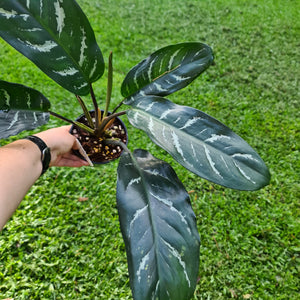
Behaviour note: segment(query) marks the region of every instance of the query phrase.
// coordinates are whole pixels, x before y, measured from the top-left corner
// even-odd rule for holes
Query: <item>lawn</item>
[[[187,41],[199,41],[209,44],[213,49],[216,63],[188,87],[167,97],[178,104],[192,106],[205,112],[220,120],[245,139],[261,156],[269,167],[272,175],[271,184],[261,190],[253,192],[234,191],[208,182],[190,173],[176,163],[162,150],[154,145],[146,135],[129,126],[129,149],[147,149],[155,156],[167,160],[172,166],[190,194],[201,238],[199,280],[193,299],[299,299],[299,196],[299,133],[300,23],[299,18],[300,2],[296,0],[250,1],[226,0],[205,1],[187,0],[154,0],[150,1],[134,0],[115,1],[111,0],[77,0],[91,21],[99,45],[106,60],[111,50],[114,54],[114,84],[112,102],[116,105],[121,99],[120,86],[124,77],[131,67],[155,50],[169,44]],[[70,169],[66,168],[53,168],[46,172],[31,189],[12,218],[0,234],[0,299],[131,299],[124,244],[120,231],[115,196],[117,161],[97,168]],[[28,85],[42,92],[52,102],[53,110],[63,113],[66,117],[73,118],[82,113],[74,96],[55,84],[26,59],[0,40],[0,69],[1,79]],[[106,73],[94,86],[98,100],[105,99]],[[53,118],[42,130],[64,124]],[[0,140],[0,146],[16,139]],[[26,131],[17,137],[30,134]]]

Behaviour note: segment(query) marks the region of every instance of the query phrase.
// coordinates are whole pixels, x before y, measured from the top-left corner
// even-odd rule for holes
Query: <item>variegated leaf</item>
[[[212,50],[209,46],[202,43],[193,42],[172,45],[162,48],[153,53],[130,70],[122,84],[121,92],[124,97],[128,97],[126,103],[129,104],[138,96],[151,95],[165,96],[185,87],[189,84],[204,71],[209,67],[213,60]]]
[[[0,80],[0,138],[6,138],[10,136],[15,135],[24,130],[30,130],[47,123],[49,119],[49,115],[48,111],[50,107],[50,103],[47,98],[37,91],[31,88],[21,85]]]
[[[235,189],[244,190],[256,190],[268,184],[270,179],[270,175],[268,169],[263,161],[260,157],[246,142],[227,127],[215,119],[204,113],[191,107],[181,106],[177,105],[166,99],[154,96],[149,96],[136,99],[131,108],[127,113],[128,118],[131,124],[136,127],[145,131],[152,140],[154,142],[169,153],[181,164],[187,169],[204,178],[221,185]]]
[[[94,34],[88,20],[78,5],[75,0],[55,0],[51,1],[37,0],[0,0],[0,36],[7,42],[37,65],[47,75],[63,87],[73,93],[80,95],[86,95],[89,91],[89,83],[93,82],[100,78],[104,71],[104,64],[102,54],[96,42]]]
[[[134,299],[184,300],[188,300],[193,294],[196,284],[199,265],[199,236],[196,225],[195,216],[191,207],[189,196],[179,179],[170,165],[152,156],[149,152],[142,150],[135,150],[133,154],[125,153],[121,156],[118,169],[117,196],[117,201],[121,228],[126,248],[130,280]]]
[[[0,138],[5,138],[16,135],[21,132],[25,130],[31,130],[45,124],[49,121],[49,113],[42,112],[24,111],[15,110],[5,111],[0,110]]]

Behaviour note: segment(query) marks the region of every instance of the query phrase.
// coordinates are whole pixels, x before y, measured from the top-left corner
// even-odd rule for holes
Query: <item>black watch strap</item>
[[[42,171],[41,175],[45,173],[49,167],[49,166],[51,159],[51,155],[50,150],[43,140],[36,136],[28,136],[23,139],[31,140],[30,141],[37,145],[41,152],[42,170]]]

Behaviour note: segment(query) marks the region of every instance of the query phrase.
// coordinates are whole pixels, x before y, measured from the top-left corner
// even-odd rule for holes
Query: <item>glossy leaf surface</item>
[[[199,236],[196,225],[195,216],[191,207],[189,196],[176,174],[169,164],[154,157],[149,152],[142,150],[135,150],[133,154],[125,153],[121,156],[118,169],[117,199],[121,228],[126,248],[130,280],[134,299],[187,300],[191,297],[195,288],[198,273],[199,261]]]
[[[196,109],[189,107],[177,105],[168,100],[161,97],[151,96],[136,99],[131,108],[127,113],[128,118],[131,124],[136,127],[145,131],[152,140],[154,142],[173,156],[173,158],[186,168],[199,176],[221,185],[235,189],[244,190],[255,190],[264,186],[269,183],[270,177],[268,169],[263,161],[257,153],[240,137],[223,124],[206,114]]]
[[[49,113],[47,112],[50,107],[50,103],[47,98],[37,91],[31,88],[21,85],[0,80],[0,138],[6,138],[10,136],[15,135],[24,130],[30,130],[40,126],[48,122],[49,118]]]
[[[213,60],[212,50],[209,46],[202,43],[191,42],[189,43],[183,43],[172,45],[162,48],[155,52],[131,69],[124,80],[121,88],[121,92],[124,97],[129,97],[126,102],[129,103],[137,96],[150,95],[166,96],[188,85],[204,71],[209,67]]]
[[[80,95],[86,95],[89,91],[89,83],[93,82],[100,78],[104,71],[104,64],[102,54],[96,42],[94,34],[88,20],[78,5],[75,0],[52,0],[54,1],[32,0],[0,0],[0,36],[7,42],[37,65],[47,75],[63,87],[73,93]]]

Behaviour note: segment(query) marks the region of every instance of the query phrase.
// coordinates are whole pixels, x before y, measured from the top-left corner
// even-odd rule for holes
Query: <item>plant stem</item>
[[[106,139],[104,142],[104,144],[108,144],[117,145],[121,147],[121,149],[122,147],[124,151],[130,153],[130,150],[128,148],[121,140],[117,139]]]
[[[95,131],[91,128],[87,126],[82,123],[75,121],[74,122],[74,126],[75,124],[78,128],[79,127],[85,131],[86,131],[93,135],[95,134]]]
[[[75,122],[58,114],[54,112],[50,111],[47,112],[51,113],[49,114],[60,119],[64,121],[72,124],[75,125]]]
[[[126,99],[126,98],[122,100],[115,108],[112,113],[112,114],[116,114],[115,113],[123,104],[123,103]]]
[[[99,110],[97,102],[92,86],[91,82],[89,85],[90,87],[90,92],[94,107],[95,111],[95,127],[98,128],[99,126]]]
[[[112,56],[113,58],[112,52],[110,52],[108,66],[108,75],[107,88],[106,101],[106,105],[104,113],[102,117],[102,120],[107,116],[111,99],[112,90],[113,80],[113,69]]]
[[[94,128],[91,128],[79,122],[75,121],[73,121],[58,114],[54,112],[50,111],[47,112],[51,113],[49,114],[56,117],[64,121],[72,124],[83,129],[84,130],[92,134],[94,134],[95,133],[93,129]]]
[[[122,115],[126,114],[126,111],[122,111],[122,112],[117,113],[109,115],[110,116],[105,117],[105,119],[103,119],[101,125],[96,130],[95,134],[97,135],[101,135],[103,132],[106,126],[111,119],[112,121],[112,119]]]
[[[76,95],[76,97],[88,121],[89,125],[91,128],[95,128],[95,124],[94,124],[91,116],[84,102],[80,96],[78,95]]]

